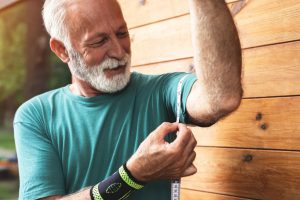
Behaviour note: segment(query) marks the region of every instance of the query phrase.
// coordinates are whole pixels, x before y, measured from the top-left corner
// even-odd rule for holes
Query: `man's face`
[[[79,78],[87,82],[96,89],[103,92],[114,92],[123,89],[128,83],[130,76],[130,41],[127,26],[119,6],[115,0],[91,0],[87,2],[86,0],[76,0],[67,11],[67,24],[70,34],[70,41],[73,48],[68,50],[70,58],[69,66],[73,74]]]

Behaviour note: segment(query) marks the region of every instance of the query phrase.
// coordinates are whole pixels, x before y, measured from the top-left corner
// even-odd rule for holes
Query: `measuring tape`
[[[180,80],[178,84],[177,91],[177,113],[176,122],[178,123],[180,122],[181,104],[182,89],[183,83],[186,78],[189,75],[184,75]],[[176,180],[172,180],[171,185],[171,200],[180,200],[180,179]]]

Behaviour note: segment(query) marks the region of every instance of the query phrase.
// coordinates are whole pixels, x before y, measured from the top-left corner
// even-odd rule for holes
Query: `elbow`
[[[210,112],[201,112],[200,111],[199,116],[195,116],[193,119],[190,115],[190,122],[194,125],[201,127],[205,127],[203,128],[209,127],[213,125],[218,121],[219,117],[217,115]]]
[[[241,87],[235,95],[228,100],[229,102],[229,111],[232,112],[238,109],[241,103],[243,95],[243,88]]]
[[[200,127],[206,128],[210,127],[216,123],[218,121],[216,120],[211,119],[207,120],[199,121],[194,121],[193,124]]]
[[[216,102],[210,104],[210,112],[207,112],[205,116],[202,115],[202,116],[197,119],[202,119],[193,121],[194,124],[203,127],[209,127],[213,125],[222,119],[238,109],[241,103],[242,97],[242,91],[240,94],[233,97],[227,98],[223,98],[221,102],[216,103]]]
[[[214,114],[213,115],[217,117],[216,121],[217,121],[222,118],[229,115],[230,114],[238,109],[241,103],[243,92],[242,88],[241,91],[238,93],[225,98],[222,98],[221,102],[218,103],[219,106],[215,106]]]
[[[226,115],[227,115],[233,112],[238,109],[241,103],[242,97],[242,95],[237,95],[235,96],[227,99],[226,98],[222,104],[221,102],[220,111],[225,113],[223,114]]]
[[[204,127],[210,127],[223,118],[227,116],[231,113],[238,109],[241,103],[243,92],[241,88],[240,92],[238,92],[233,95],[226,95],[226,97],[221,98],[219,97],[213,98],[213,101],[203,101],[200,103],[196,105],[190,106],[188,107],[192,108],[194,108],[189,110],[193,112],[188,113],[190,122],[191,123],[197,126]]]

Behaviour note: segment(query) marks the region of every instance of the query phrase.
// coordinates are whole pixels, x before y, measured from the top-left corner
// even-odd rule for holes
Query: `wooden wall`
[[[300,194],[300,0],[226,0],[233,15],[239,32],[243,50],[243,82],[245,93],[241,106],[235,113],[217,124],[209,128],[192,127],[198,142],[196,164],[198,171],[196,175],[182,179],[182,187],[181,194],[183,200],[242,200],[253,199],[276,200],[300,200]],[[119,0],[130,29],[133,54],[133,70],[150,74],[157,74],[176,71],[189,71],[192,63],[192,51],[188,3],[184,0]]]

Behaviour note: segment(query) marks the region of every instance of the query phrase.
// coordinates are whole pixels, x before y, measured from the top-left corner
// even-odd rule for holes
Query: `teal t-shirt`
[[[19,164],[20,180],[20,200],[36,199],[53,195],[64,195],[73,193],[85,187],[94,185],[113,174],[121,165],[125,163],[136,150],[141,142],[156,128],[163,122],[174,122],[176,117],[176,96],[178,82],[186,73],[172,73],[163,75],[153,76],[132,73],[130,83],[120,92],[113,94],[104,94],[94,97],[88,98],[72,94],[68,86],[51,91],[35,97],[22,105],[15,114],[14,125],[15,140]],[[143,189],[135,192],[128,198],[134,200],[165,200],[170,199],[170,180],[162,180],[148,183]],[[185,106],[187,97],[196,78],[193,74],[187,76],[183,85],[181,122],[188,122]]]

